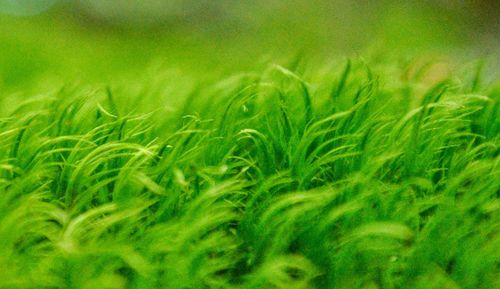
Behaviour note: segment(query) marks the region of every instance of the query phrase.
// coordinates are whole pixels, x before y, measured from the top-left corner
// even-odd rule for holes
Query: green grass
[[[499,161],[499,83],[483,81],[480,69],[453,70],[451,76],[431,76],[432,66],[399,63],[385,59],[368,64],[360,60],[339,62],[326,68],[305,67],[298,62],[287,67],[271,66],[262,72],[237,75],[215,83],[193,83],[180,77],[153,77],[139,86],[135,83],[107,88],[70,86],[40,94],[6,95],[0,99],[0,289],[31,288],[256,288],[435,288],[490,289],[499,287],[500,242]]]

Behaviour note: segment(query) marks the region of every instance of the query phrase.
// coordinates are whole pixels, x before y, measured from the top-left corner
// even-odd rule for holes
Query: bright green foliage
[[[187,97],[171,92],[172,105],[167,109],[159,89],[127,94],[111,88],[101,92],[67,87],[56,93],[23,98],[16,96],[0,99],[0,289],[33,288],[168,288],[189,289],[216,288],[371,288],[437,288],[490,289],[499,287],[500,244],[499,86],[481,84],[480,77],[455,77],[432,83],[422,80],[425,67],[415,73],[374,64],[370,69],[361,61],[351,61],[337,68],[312,74],[296,66],[287,69],[276,65],[259,74],[238,76],[216,84],[202,84]]]

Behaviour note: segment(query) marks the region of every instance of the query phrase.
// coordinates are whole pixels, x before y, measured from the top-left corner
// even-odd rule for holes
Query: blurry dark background
[[[376,51],[444,57],[456,60],[485,57],[495,62],[500,54],[500,1],[490,0],[477,1],[467,0],[404,1],[385,0],[379,1],[357,0],[291,0],[287,1],[267,0],[239,1],[221,0],[217,1],[201,0],[79,0],[0,0],[0,86],[5,90],[47,82],[67,80],[79,80],[89,82],[106,82],[118,79],[131,79],[150,72],[152,67],[168,67],[190,75],[207,77],[262,67],[269,63],[290,61],[299,56],[320,63],[331,57],[363,55]]]

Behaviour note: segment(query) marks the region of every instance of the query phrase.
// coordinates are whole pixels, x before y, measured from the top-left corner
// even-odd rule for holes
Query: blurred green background
[[[468,59],[485,57],[496,66],[500,52],[500,1],[444,0],[437,1],[299,0],[282,1],[270,0],[237,1],[179,0],[82,0],[78,1],[64,0],[0,0],[0,87],[4,93],[44,86],[50,87],[70,82],[100,84],[134,81],[164,70],[174,70],[178,73],[199,79],[210,79],[229,74],[261,68],[271,63],[289,63],[301,57],[311,63],[321,64],[335,57],[383,54],[427,56],[457,62]]]

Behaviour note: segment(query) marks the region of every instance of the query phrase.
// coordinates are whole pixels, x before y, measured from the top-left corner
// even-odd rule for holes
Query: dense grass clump
[[[470,77],[429,78],[425,66],[407,68],[367,66],[361,61],[352,61],[337,68],[309,74],[298,66],[287,69],[276,65],[261,73],[237,76],[218,83],[200,85],[185,97],[172,90],[167,97],[170,101],[168,109],[159,88],[132,93],[112,88],[94,91],[83,88],[65,88],[55,93],[27,97],[7,96],[0,100],[0,288],[195,288],[442,288],[485,289],[498,288],[500,256],[499,147],[499,86],[482,84],[480,73],[472,72]]]

